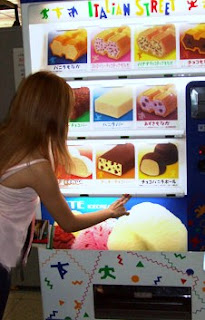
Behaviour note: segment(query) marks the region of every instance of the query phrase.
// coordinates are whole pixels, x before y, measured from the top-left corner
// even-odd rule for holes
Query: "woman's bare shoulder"
[[[35,165],[31,165],[29,169],[30,169],[29,172],[28,183],[38,194],[42,199],[46,199],[50,194],[49,198],[55,197],[58,192],[59,194],[59,187],[57,179],[49,161],[43,161],[45,162],[36,163]]]
[[[44,177],[48,175],[54,175],[54,172],[49,161],[47,159],[41,158],[35,158],[37,159],[30,160],[29,163],[28,170],[29,174],[35,178],[42,179],[42,177]]]
[[[25,158],[15,166],[10,169],[13,169],[10,174],[3,180],[1,184],[7,187],[12,188],[17,188],[32,187],[35,185],[36,181],[42,181],[42,179],[46,179],[49,176],[53,176],[54,174],[49,161],[45,161],[41,158],[32,158],[34,159],[29,158],[27,159]]]

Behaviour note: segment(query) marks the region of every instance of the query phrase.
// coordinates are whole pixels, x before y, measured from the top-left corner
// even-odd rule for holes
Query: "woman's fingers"
[[[115,202],[110,205],[110,207],[113,211],[113,217],[119,217],[123,215],[129,215],[129,212],[127,212],[125,207],[124,206],[128,201],[131,197],[129,194],[125,194],[123,195],[122,195],[120,199],[116,200]]]
[[[131,195],[129,194],[124,194],[121,196],[129,200],[131,197]]]
[[[127,196],[123,195],[120,199],[116,200],[115,205],[116,203],[117,208],[119,206],[124,206],[124,204],[126,204],[129,200],[131,197],[130,195],[125,195]]]
[[[122,195],[122,197],[118,200],[122,203],[120,204],[125,204],[126,203],[130,200],[131,196],[132,195],[127,194],[126,194]]]

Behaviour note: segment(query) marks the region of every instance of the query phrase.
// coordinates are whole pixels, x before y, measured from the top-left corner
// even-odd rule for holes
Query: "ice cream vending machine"
[[[22,0],[22,11],[26,75],[42,70],[49,70],[64,78],[73,89],[75,102],[69,125],[68,147],[72,160],[71,170],[68,174],[62,166],[58,168],[58,179],[60,188],[74,214],[82,214],[106,208],[123,193],[132,195],[126,207],[130,214],[118,219],[110,219],[97,225],[75,233],[65,233],[55,222],[42,204],[42,218],[51,222],[49,249],[39,248],[39,261],[44,313],[44,319],[145,319],[184,319],[203,320],[205,315],[204,251],[205,245],[205,199],[204,195],[205,149],[204,139],[205,129],[205,80],[204,76],[205,56],[205,23],[204,19],[205,1],[144,0],[114,1],[105,0],[93,1],[37,1]]]

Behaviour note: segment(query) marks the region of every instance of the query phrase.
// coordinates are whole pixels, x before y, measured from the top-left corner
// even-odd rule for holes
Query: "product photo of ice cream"
[[[71,161],[70,174],[74,175],[78,177],[85,178],[89,177],[92,173],[93,168],[93,164],[91,160],[91,159],[86,156],[81,155],[78,149],[76,148],[70,148],[69,150],[71,157]]]
[[[188,51],[196,52],[200,54],[205,54],[205,24],[203,23],[201,24],[199,24],[185,31],[182,37],[182,45],[184,46],[185,50],[190,50]]]
[[[161,175],[167,170],[167,166],[174,164],[178,162],[178,150],[176,145],[172,143],[158,143],[154,148],[153,152],[149,152],[144,154],[141,159],[140,163],[139,168],[141,172],[148,176],[152,176],[153,177]]]
[[[137,38],[137,42],[138,46],[141,51],[154,56],[158,58],[163,58],[169,54],[171,52],[176,49],[176,43],[175,26],[171,24],[168,25],[158,26],[151,27],[141,32],[140,32]]]
[[[103,56],[106,55],[110,58],[114,60],[118,60],[130,51],[130,40],[131,42],[130,33],[130,28],[127,26],[123,26],[121,27],[110,28],[100,32],[96,35],[95,36],[92,42],[94,47],[95,53]]]
[[[172,143],[160,143],[156,145],[154,149],[154,152],[160,155],[161,159],[164,161],[165,165],[170,165],[176,163],[178,160],[178,150],[176,145]]]
[[[143,202],[132,207],[130,211],[130,215],[119,218],[108,238],[108,250],[122,250],[145,251],[187,251],[187,246],[188,236],[186,226],[181,221],[181,220],[163,206],[152,202]]]
[[[118,119],[133,109],[133,101],[132,88],[130,87],[116,87],[118,88],[113,88],[103,94],[95,100],[95,112],[102,114]]]
[[[94,226],[81,231],[80,231],[78,235],[73,242],[72,245],[71,249],[82,250],[107,250],[107,244],[108,238],[117,220],[115,219],[108,219],[108,220],[98,224]]]
[[[147,113],[154,114],[160,117],[161,118],[165,118],[172,113],[177,109],[177,93],[175,88],[173,84],[160,86],[155,86],[148,89],[140,93],[137,98],[137,102],[139,106],[142,111]]]
[[[74,103],[73,110],[71,115],[70,120],[73,121],[77,119],[89,111],[90,107],[90,91],[88,87],[81,87],[79,88],[73,88],[74,98]]]
[[[115,176],[119,176],[120,177],[135,166],[135,158],[134,145],[130,143],[125,143],[127,144],[119,144],[109,150],[103,154],[98,158],[97,165],[98,169],[105,172],[109,173]]]
[[[84,56],[87,52],[87,31],[84,29],[77,29],[75,30],[69,30],[62,32],[60,32],[56,31],[57,35],[53,38],[49,45],[49,47],[53,56],[62,57],[65,59],[70,60],[75,63],[80,57]]]
[[[154,152],[148,152],[150,153],[146,153],[142,158],[140,165],[140,171],[149,176],[158,176],[162,174],[166,171],[166,166],[164,162],[159,154]]]

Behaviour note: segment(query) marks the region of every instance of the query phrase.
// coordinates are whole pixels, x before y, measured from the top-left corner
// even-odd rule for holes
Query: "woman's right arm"
[[[72,232],[87,228],[103,221],[109,218],[116,218],[121,216],[127,214],[124,204],[129,200],[129,196],[124,196],[110,205],[107,209],[102,210],[95,212],[79,215],[73,214],[68,205],[59,188],[58,182],[52,169],[48,162],[41,162],[30,167],[30,186],[36,191],[40,198],[42,202],[45,206],[54,219],[64,230],[68,232]]]

